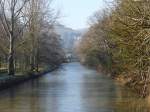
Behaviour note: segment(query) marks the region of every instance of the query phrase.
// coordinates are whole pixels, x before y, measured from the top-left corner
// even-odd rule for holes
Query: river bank
[[[134,75],[121,75],[120,73],[120,75],[112,73],[106,69],[102,66],[98,65],[100,66],[96,67],[96,70],[101,73],[101,72],[107,75],[107,76],[111,78],[115,81],[120,85],[124,87],[130,88],[128,89],[134,92],[134,93],[143,98],[148,98],[150,97],[149,94],[149,90],[148,86],[150,83],[150,82],[146,81],[148,82],[144,82],[144,81],[139,79],[138,76]]]
[[[120,82],[118,83],[126,87],[127,87],[132,91],[140,96],[140,97],[148,99],[150,96],[149,89],[148,85],[149,87],[150,82],[148,81],[139,80],[136,75],[136,77],[124,76],[120,75],[116,77],[115,76],[115,81]]]
[[[46,74],[47,73],[51,72],[59,68],[60,67],[55,67],[49,70],[41,71],[37,73],[30,73],[22,75],[18,75],[12,76],[8,75],[4,75],[0,77],[0,90],[6,89],[17,85],[20,84],[27,82],[27,81],[35,79],[40,77]]]

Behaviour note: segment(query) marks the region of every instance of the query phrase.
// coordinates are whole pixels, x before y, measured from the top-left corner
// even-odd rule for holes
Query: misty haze
[[[0,112],[150,112],[150,0],[0,0],[0,99]]]

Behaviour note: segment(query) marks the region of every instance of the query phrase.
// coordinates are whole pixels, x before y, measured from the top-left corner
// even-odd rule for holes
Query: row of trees
[[[39,71],[39,68],[43,68],[48,66],[49,65],[54,66],[58,65],[62,62],[64,55],[63,51],[61,48],[59,36],[54,31],[54,30],[53,26],[58,16],[50,6],[51,1],[45,0],[0,0],[0,68],[7,68],[9,76],[10,75],[14,75],[17,70],[22,71]]]
[[[78,47],[78,52],[81,60],[89,65],[96,66],[102,65],[106,69],[111,72],[113,76],[121,76],[127,82],[125,83],[129,85],[135,89],[143,96],[149,95],[150,73],[150,4],[149,0],[114,0],[110,7],[102,12],[99,11],[92,17],[91,26],[88,31],[84,36],[81,41]]]

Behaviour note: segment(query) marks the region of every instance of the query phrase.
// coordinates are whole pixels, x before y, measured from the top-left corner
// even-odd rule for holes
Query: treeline
[[[7,70],[9,75],[15,75],[15,72],[37,72],[44,69],[49,68],[56,66],[57,66],[62,63],[64,57],[64,53],[61,47],[59,35],[56,34],[53,27],[58,17],[58,13],[57,13],[52,9],[51,8],[51,1],[47,0],[1,0],[0,3],[0,70],[5,72]]]
[[[83,37],[78,47],[78,53],[82,62],[88,65],[97,67],[100,66],[100,68],[104,69],[110,72],[113,77],[120,79],[127,85],[131,87],[139,93],[143,97],[148,96],[150,92],[149,90],[150,82],[150,0],[114,0],[109,7],[103,11],[99,11],[95,13],[91,20],[91,25],[87,33]]]

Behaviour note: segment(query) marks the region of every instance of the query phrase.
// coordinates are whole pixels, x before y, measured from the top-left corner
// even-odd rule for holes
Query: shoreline
[[[51,70],[40,71],[42,72],[30,74],[18,76],[11,76],[1,77],[0,82],[0,91],[13,87],[14,87],[19,84],[20,85],[26,82],[31,80],[36,79],[45,75],[48,73],[49,73],[59,68],[60,67],[54,67],[56,68],[52,68]]]
[[[139,96],[139,97],[144,98],[148,98],[148,97],[150,98],[149,91],[146,87],[144,91],[143,92],[143,88],[145,83],[141,81],[137,82],[136,81],[138,80],[135,80],[135,83],[134,80],[133,81],[132,77],[119,75],[114,74],[114,75],[110,72],[105,69],[105,68],[101,66],[97,66],[99,67],[96,67],[96,70],[99,72],[103,72],[101,73],[106,74],[106,76],[112,79],[116,82],[123,87],[128,88],[133,92]]]

